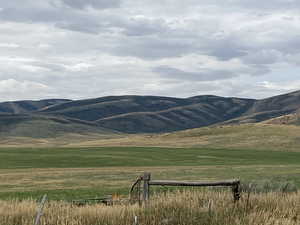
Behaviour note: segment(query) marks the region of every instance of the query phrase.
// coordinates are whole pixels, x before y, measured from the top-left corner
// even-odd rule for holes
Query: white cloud
[[[94,66],[93,65],[88,63],[80,62],[82,63],[76,63],[78,64],[66,66],[66,69],[70,71],[77,72],[86,71],[90,68]]]
[[[269,90],[274,91],[283,91],[281,92],[295,91],[300,89],[300,80],[294,80],[296,81],[280,82],[281,83],[266,81],[260,82],[259,85],[260,86]]]
[[[40,96],[40,94],[48,95],[47,94],[50,89],[47,85],[35,82],[29,81],[19,81],[12,79],[9,79],[5,80],[0,80],[0,100],[5,101],[11,100],[15,100],[15,96],[22,96],[22,99],[38,99]]]
[[[43,43],[39,43],[41,44],[38,44],[38,48],[44,49],[48,49],[52,47],[50,44]]]
[[[13,43],[0,43],[0,48],[19,48],[20,46],[20,45]]]
[[[180,96],[189,96],[201,94],[214,94],[247,97],[264,97],[295,89],[298,85],[292,85],[294,80],[298,80],[300,63],[300,30],[299,1],[289,1],[273,0],[261,2],[249,0],[226,0],[222,1],[212,0],[188,0],[184,1],[174,0],[142,0],[138,1],[124,0],[103,1],[89,0],[47,0],[43,1],[27,0],[12,0],[1,3],[0,20],[0,81],[12,80],[24,86],[24,82],[38,84],[47,84],[47,87],[31,96],[38,98],[55,95],[64,98],[82,98],[116,94],[132,94]],[[24,97],[20,92],[11,92],[11,98],[20,99]],[[0,91],[0,99],[5,99],[7,95]],[[282,85],[278,81],[278,74],[284,74],[280,81]]]

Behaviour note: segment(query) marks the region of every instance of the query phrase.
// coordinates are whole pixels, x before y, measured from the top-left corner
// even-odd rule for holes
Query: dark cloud
[[[260,51],[256,51],[248,52],[245,56],[241,58],[245,63],[249,64],[262,65],[266,65],[273,64],[279,61],[282,57],[282,53],[278,51],[274,50],[264,50],[264,49]]]
[[[197,51],[193,45],[193,44],[188,42],[181,39],[174,39],[162,38],[155,36],[148,37],[139,37],[125,38],[119,42],[116,42],[116,46],[112,46],[112,53],[121,56],[133,56],[145,59],[153,60],[158,59],[172,57],[179,57],[185,54],[188,54]]]
[[[113,18],[111,22],[110,16],[105,14],[93,14],[88,11],[74,10],[79,4],[81,2],[83,7],[97,7],[97,9],[110,7],[117,6],[117,1],[112,0],[112,1],[70,1],[64,0],[73,8],[65,8],[64,5],[51,3],[43,5],[36,4],[30,1],[27,2],[28,5],[24,4],[7,4],[0,12],[0,21],[9,21],[25,23],[33,23],[48,24],[56,26],[59,28],[69,30],[96,34],[110,27],[114,27],[111,23],[115,20]]]
[[[209,50],[207,50],[209,55],[214,56],[221,60],[229,60],[234,58],[238,58],[247,55],[246,49],[242,48],[238,48],[228,44],[228,46],[226,42],[223,42],[218,45],[218,43]]]
[[[155,34],[159,34],[168,33],[170,30],[165,20],[160,18],[161,19],[149,19],[145,17],[134,17],[129,19],[125,18],[123,19],[125,20],[120,20],[118,26],[123,29],[123,33],[128,36],[143,36]]]
[[[100,9],[115,8],[120,7],[121,1],[119,0],[62,0],[63,3],[68,6],[73,8],[80,9],[84,9],[88,7],[91,7],[96,9]]]
[[[159,66],[152,69],[153,72],[157,73],[166,78],[173,79],[181,80],[202,81],[209,81],[222,80],[232,78],[237,76],[237,75],[231,72],[219,70],[208,70],[196,72],[189,72],[167,66]]]
[[[224,7],[224,9],[240,8],[241,9],[246,11],[247,10],[257,10],[266,12],[267,11],[279,11],[292,9],[293,10],[298,10],[300,6],[300,2],[297,0],[270,0],[266,1],[248,0],[221,0],[223,1],[215,0],[202,0],[200,5],[208,5],[218,7]],[[185,4],[189,5],[189,3],[192,4],[196,5],[200,1],[190,0],[185,0]],[[172,0],[164,0],[164,2],[169,2],[170,4]]]
[[[69,21],[65,21],[57,22],[56,21],[55,26],[59,28],[68,30],[81,32],[86,33],[94,34],[98,34],[104,27],[103,27],[95,21],[82,20],[80,21],[73,21],[75,22]]]
[[[300,2],[297,0],[273,0],[265,1],[245,0],[240,0],[234,1],[226,0],[222,2],[224,3],[222,4],[232,4],[243,8],[246,9],[252,8],[262,10],[276,10],[280,11],[281,10],[294,9],[298,9],[300,6]]]
[[[0,14],[0,20],[5,21],[9,21],[25,23],[41,23],[39,22],[47,23],[55,21],[63,20],[67,18],[69,13],[64,14],[60,11],[51,9],[52,8],[31,8],[18,7],[14,8],[3,8],[3,9]]]

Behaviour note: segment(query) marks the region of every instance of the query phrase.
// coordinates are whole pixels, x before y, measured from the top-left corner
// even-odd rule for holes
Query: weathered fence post
[[[149,199],[150,190],[149,186],[149,182],[151,178],[151,174],[149,173],[144,173],[143,178],[144,183],[143,186],[143,200],[145,204]]]
[[[134,216],[134,225],[138,225],[138,217],[136,216]]]
[[[38,210],[37,215],[35,220],[34,225],[38,225],[40,223],[40,219],[43,214],[43,210],[47,199],[47,195],[45,194],[42,199],[41,204],[40,202],[40,206]]]
[[[138,199],[138,203],[140,207],[142,205],[141,198],[141,181],[140,179],[137,185],[137,189]]]
[[[232,190],[233,194],[234,202],[237,202],[240,198],[240,181],[238,181],[233,187],[232,185]]]

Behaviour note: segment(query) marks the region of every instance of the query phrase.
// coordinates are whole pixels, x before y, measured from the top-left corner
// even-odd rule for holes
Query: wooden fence
[[[137,190],[137,199],[140,205],[142,200],[145,204],[149,199],[150,197],[150,187],[153,186],[181,186],[202,187],[214,187],[218,186],[223,187],[231,187],[233,195],[233,198],[235,202],[239,200],[240,198],[240,181],[235,179],[235,180],[216,181],[214,182],[189,182],[185,181],[163,180],[151,180],[151,173],[144,173],[144,175],[138,178],[136,182],[132,185],[130,192],[131,200],[133,197],[133,193],[136,188]],[[142,191],[142,199],[141,198],[141,189]]]

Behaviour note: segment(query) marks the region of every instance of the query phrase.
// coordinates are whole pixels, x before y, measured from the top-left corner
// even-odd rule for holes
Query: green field
[[[0,199],[38,197],[47,192],[51,199],[77,199],[102,196],[114,193],[127,194],[130,186],[137,176],[146,171],[151,172],[154,179],[206,180],[239,178],[245,182],[264,180],[283,181],[289,181],[300,187],[300,152],[292,152],[242,149],[238,150],[222,149],[188,148],[131,147],[130,147],[104,147],[100,148],[4,148],[0,149]]]

